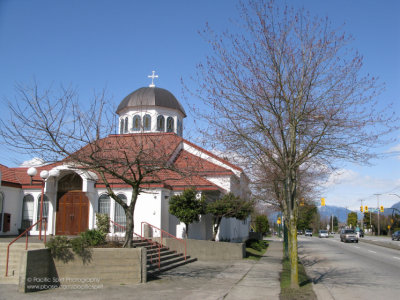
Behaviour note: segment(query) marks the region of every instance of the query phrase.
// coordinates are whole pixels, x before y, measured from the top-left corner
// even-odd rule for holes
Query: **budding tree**
[[[283,212],[287,218],[291,248],[291,287],[298,287],[298,271],[296,218],[298,206],[298,176],[300,168],[314,159],[331,167],[339,159],[365,162],[376,155],[372,148],[383,142],[382,137],[396,128],[397,118],[387,110],[383,112],[375,101],[378,90],[376,78],[362,75],[361,70],[363,59],[358,53],[347,48],[351,38],[344,33],[332,29],[328,20],[310,16],[307,12],[286,7],[280,8],[280,3],[250,0],[240,6],[241,17],[236,31],[226,31],[220,34],[208,27],[201,33],[212,48],[212,52],[197,68],[197,75],[193,78],[199,88],[191,90],[209,109],[202,115],[209,125],[204,134],[223,143],[226,148],[252,160],[254,165],[265,158],[279,174]]]

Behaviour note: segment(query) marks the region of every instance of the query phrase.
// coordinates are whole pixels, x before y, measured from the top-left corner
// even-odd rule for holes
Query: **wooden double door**
[[[84,192],[78,191],[69,191],[60,197],[58,201],[56,219],[56,235],[76,235],[88,229],[89,206],[89,202]]]

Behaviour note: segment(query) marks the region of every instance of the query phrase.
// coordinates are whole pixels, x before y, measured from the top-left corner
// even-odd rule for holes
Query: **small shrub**
[[[86,239],[79,236],[80,237],[73,238],[71,241],[71,245],[73,252],[80,256],[82,256],[82,255],[87,247],[88,247],[88,243]]]
[[[53,257],[58,260],[62,260],[63,262],[67,262],[73,259],[73,254],[71,251],[70,246],[71,248],[71,243],[69,239],[65,236],[56,236],[51,238],[47,243],[46,241],[46,247],[49,248]]]
[[[96,223],[97,229],[105,234],[105,235],[109,233],[110,229],[110,217],[106,214],[104,214],[96,213]]]
[[[252,239],[250,239],[246,241],[246,247],[251,248],[257,251],[261,251],[267,248],[268,243],[262,240]]]
[[[105,243],[106,239],[106,235],[103,231],[95,229],[91,229],[93,230],[86,230],[86,231],[81,233],[80,236],[87,244],[91,246],[95,246],[100,245]]]

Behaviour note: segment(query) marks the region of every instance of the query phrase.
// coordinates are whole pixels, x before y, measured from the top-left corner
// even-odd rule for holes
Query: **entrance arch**
[[[56,235],[76,235],[88,229],[89,213],[89,201],[86,195],[82,190],[82,179],[77,173],[71,173],[59,179],[58,186],[56,216]]]

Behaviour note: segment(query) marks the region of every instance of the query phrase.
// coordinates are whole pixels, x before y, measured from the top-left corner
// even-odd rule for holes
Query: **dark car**
[[[340,240],[343,242],[349,242],[349,241],[358,243],[358,239],[357,235],[353,229],[342,229],[340,235]]]
[[[392,235],[392,240],[396,240],[399,241],[400,239],[400,231],[395,231]]]
[[[359,231],[359,237],[362,238],[364,237],[364,232],[361,228]]]

